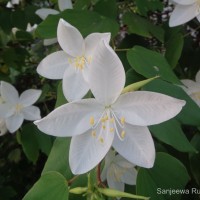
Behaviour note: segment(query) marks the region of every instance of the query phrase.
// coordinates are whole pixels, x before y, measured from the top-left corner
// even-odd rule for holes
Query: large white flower
[[[40,115],[40,111],[38,107],[34,106],[31,105],[36,102],[41,94],[41,90],[31,89],[24,91],[19,97],[18,91],[10,84],[6,82],[2,81],[1,82],[1,98],[2,98],[4,102],[0,106],[0,116],[5,119],[6,126],[8,130],[12,133],[19,129],[25,119],[28,120],[33,121],[41,118]]]
[[[101,178],[103,181],[107,180],[107,185],[108,183],[109,188],[115,189],[120,191],[124,191],[125,184],[132,185],[136,185],[137,171],[135,168],[135,165],[134,165],[128,161],[118,154],[119,155],[115,155],[114,151],[112,151],[110,150],[106,156],[105,159],[105,164],[101,174]]]
[[[73,26],[68,23],[61,18],[58,25],[57,33],[58,41],[63,51],[59,51],[51,54],[44,58],[41,62],[37,68],[37,72],[41,75],[47,78],[52,79],[63,79],[63,89],[65,97],[68,101],[79,100],[88,92],[89,88],[87,81],[86,82],[87,77],[88,67],[93,59],[95,65],[95,58],[93,55],[98,44],[101,39],[105,39],[107,43],[109,43],[110,37],[110,33],[93,33],[89,35],[84,39],[79,31]]]
[[[69,159],[71,169],[74,174],[81,174],[90,170],[98,164],[104,157],[112,145],[116,151],[130,162],[143,167],[149,168],[153,166],[155,157],[155,150],[153,140],[147,126],[160,123],[173,117],[179,113],[186,102],[162,94],[151,92],[140,91],[127,93],[120,96],[125,84],[125,73],[121,61],[109,45],[103,39],[99,44],[93,59],[88,79],[90,84],[90,87],[95,99],[85,99],[66,104],[56,109],[44,118],[35,122],[40,130],[50,135],[65,137],[66,136],[73,136],[71,141]]]
[[[46,16],[52,15],[56,15],[60,13],[58,10],[47,8],[41,8],[36,11],[36,14],[43,20],[44,20],[48,17]],[[72,3],[72,1],[70,0],[58,0],[58,6],[60,11],[63,11],[67,9],[71,9],[73,8]],[[54,38],[50,39],[45,39],[44,41],[44,45],[46,46],[51,45],[57,43],[57,38]]]
[[[173,0],[173,1],[175,4],[175,8],[172,13],[170,17],[169,24],[170,27],[172,27],[180,25],[185,23],[191,20],[196,17],[198,20],[199,22],[200,20],[200,0]]]
[[[195,81],[187,79],[180,80],[182,81],[182,83],[187,87],[182,87],[187,94],[198,104],[199,107],[200,105],[200,71],[198,71],[195,78]]]

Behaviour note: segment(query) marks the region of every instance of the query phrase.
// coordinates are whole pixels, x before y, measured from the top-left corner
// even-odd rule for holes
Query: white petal
[[[99,137],[99,133],[97,133],[96,137],[92,136],[91,132],[92,132],[91,128],[89,131],[83,134],[78,136],[72,137],[70,148],[69,159],[70,167],[74,175],[75,174],[82,174],[87,172],[94,168],[104,157],[109,150],[111,146],[113,141],[114,135],[113,133],[106,132],[106,134],[104,134],[104,142],[100,142],[98,138]]]
[[[24,106],[29,106],[35,103],[39,98],[42,92],[41,90],[33,89],[29,89],[25,91],[20,95],[19,102],[21,104]]]
[[[198,6],[195,4],[191,4],[193,5],[184,6],[186,5],[176,5],[175,8],[170,17],[169,24],[170,27],[172,27],[180,25],[185,23],[191,20],[195,17],[200,13],[200,10],[198,10]]]
[[[200,85],[200,69],[197,73],[195,78],[196,82],[198,82]]]
[[[84,41],[82,36],[78,29],[77,29],[73,26],[67,22],[62,19],[60,19],[57,30],[57,38],[60,45],[63,50],[68,54],[74,57],[81,56],[83,56],[82,55],[84,51]]]
[[[12,115],[12,116],[6,119],[6,125],[10,133],[12,133],[19,129],[21,126],[24,120],[24,119],[23,115],[19,113],[19,114]]]
[[[155,149],[152,137],[147,127],[134,126],[127,124],[125,124],[125,128],[124,129],[126,134],[124,139],[123,141],[119,140],[118,136],[116,134],[114,139],[113,146],[118,153],[120,154],[130,162],[139,166],[147,168],[151,168],[153,166],[155,158]]]
[[[40,109],[38,107],[34,106],[29,106],[24,108],[23,107],[22,112],[24,116],[24,119],[32,121],[41,119],[40,113]]]
[[[85,132],[91,128],[90,121],[90,117],[93,117],[99,119],[103,111],[103,107],[99,104],[97,103],[95,99],[85,99],[80,101],[69,103],[59,107],[53,111],[48,115],[42,119],[34,122],[40,130],[47,134],[55,136],[65,137],[68,136],[72,136],[81,134]]]
[[[105,105],[109,105],[113,103],[117,99],[121,92],[124,86],[125,82],[125,74],[123,66],[120,60],[116,54],[110,46],[103,40],[101,40],[92,59],[91,66],[88,76],[89,78],[89,84],[92,92],[96,99],[101,103]]]
[[[70,57],[63,51],[60,51],[53,53],[49,55],[42,60],[37,68],[37,72],[42,76],[51,79],[62,79],[65,71],[69,65],[69,59]]]
[[[117,101],[113,106],[113,110],[117,113],[117,115],[121,117],[125,117],[125,121],[133,125],[143,126],[147,126],[160,123],[168,120],[174,117],[180,112],[182,108],[185,104],[185,101],[181,100],[162,94],[154,92],[138,91],[134,92],[132,92],[121,95],[119,99]]]
[[[42,9],[39,9],[35,12],[41,19],[45,20],[46,19],[48,15],[52,14],[53,15],[59,14],[60,13],[56,10],[47,8],[40,8]]]
[[[119,155],[115,156],[114,163],[122,168],[127,168],[125,169],[132,168],[135,166],[135,165],[126,160],[125,158],[118,154]]]
[[[19,95],[17,90],[10,84],[6,82],[2,81],[1,82],[1,96],[6,103],[8,102],[11,103],[18,103],[19,99]]]
[[[103,39],[107,44],[109,44],[111,36],[111,34],[109,33],[93,33],[89,35],[85,38],[85,54],[86,58],[91,58],[94,53],[97,47],[99,42]]]
[[[181,87],[188,95],[192,95],[190,94],[198,92],[200,91],[200,82],[194,82],[193,80],[185,79],[180,81],[187,87],[181,86]]]
[[[54,38],[50,39],[44,39],[43,43],[45,45],[43,46],[48,46],[54,44],[58,42],[57,39],[58,38]]]
[[[129,168],[131,169],[127,169],[122,175],[121,178],[122,182],[130,185],[136,185],[137,174],[137,170],[134,168]]]
[[[171,0],[174,2],[181,5],[189,5],[194,3],[198,1],[196,0]]]
[[[105,158],[105,163],[103,169],[101,173],[101,180],[104,181],[106,180],[107,175],[107,171],[111,164],[115,158],[115,154],[113,150],[110,150],[107,154]]]
[[[70,0],[58,0],[58,4],[60,11],[62,11],[66,9],[72,9],[73,8],[72,3],[72,1]]]
[[[0,117],[5,118],[9,117],[14,114],[15,111],[14,106],[14,105],[7,103],[2,103],[4,104],[0,104]]]
[[[200,15],[199,13],[196,17],[199,22],[200,22]]]
[[[184,79],[180,81],[187,87],[189,88],[192,87],[190,88],[195,87],[196,87],[196,82],[192,80],[188,79]]]
[[[62,86],[63,86],[63,92],[65,97],[68,101],[69,102],[77,100],[79,100],[84,97],[89,90],[89,88],[88,84],[83,77],[82,72],[80,71],[76,71],[71,65],[65,72],[64,74]]]
[[[11,0],[12,4],[14,4],[18,5],[20,1],[21,0]]]
[[[114,177],[112,176],[113,174],[114,173],[112,168],[109,168],[108,172],[107,173],[107,181],[109,188],[121,191],[123,192],[124,191],[124,187],[125,187],[124,183],[120,182],[120,180],[118,181],[114,180]]]

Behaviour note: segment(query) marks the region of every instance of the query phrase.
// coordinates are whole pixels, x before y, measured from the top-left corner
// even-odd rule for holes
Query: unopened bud
[[[106,188],[98,188],[98,191],[106,196],[111,197],[122,197],[135,199],[148,200],[151,198],[147,197],[135,195],[128,193],[122,192],[117,190]]]
[[[73,188],[69,190],[70,193],[77,194],[82,194],[87,192],[87,188],[85,187],[75,187],[77,188]]]

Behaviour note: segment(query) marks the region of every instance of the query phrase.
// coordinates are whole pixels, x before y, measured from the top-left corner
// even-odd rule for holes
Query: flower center
[[[69,64],[71,64],[74,68],[78,70],[82,70],[84,69],[86,64],[90,64],[92,59],[92,57],[90,56],[86,58],[85,56],[78,56],[74,58],[69,58],[68,60]]]
[[[20,113],[23,107],[21,104],[16,104],[15,107],[15,113]]]
[[[106,107],[103,113],[99,119],[95,119],[94,116],[91,116],[89,122],[91,126],[92,130],[91,133],[92,137],[96,138],[98,139],[100,143],[104,143],[106,135],[107,134],[111,134],[116,133],[120,140],[124,140],[126,134],[124,130],[125,118],[123,117],[119,118],[114,112],[111,107]]]

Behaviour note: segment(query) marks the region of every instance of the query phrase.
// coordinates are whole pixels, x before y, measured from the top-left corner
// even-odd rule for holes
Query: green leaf
[[[28,125],[23,126],[21,133],[21,143],[23,150],[26,155],[28,159],[34,163],[36,163],[37,160],[39,155],[39,147],[37,139],[35,134],[33,130],[32,129],[32,125],[28,124]]]
[[[139,74],[134,70],[132,68],[130,69],[126,72],[126,82],[125,86],[127,86],[135,82],[138,82],[143,80],[145,78],[143,76]]]
[[[131,13],[126,13],[123,17],[123,22],[128,26],[128,30],[130,34],[131,33],[139,35],[145,37],[151,38],[152,36],[156,37],[159,41],[163,42],[164,40],[164,31],[161,27],[157,26],[154,25],[144,18],[141,17],[135,14]]]
[[[76,0],[74,6],[72,7],[76,10],[84,10],[88,9],[89,5],[90,7],[91,1],[92,0]]]
[[[45,174],[41,176],[41,177],[34,185],[31,189],[25,196],[23,199],[24,200],[34,200],[38,199],[43,200],[68,200],[68,187],[66,179],[60,173],[56,172],[49,172]]]
[[[200,109],[198,105],[184,92],[182,88],[176,85],[171,84],[161,80],[155,80],[153,81],[144,87],[144,90],[152,91],[162,93],[176,98],[181,99],[186,101],[186,105],[183,108],[181,112],[177,115],[177,119],[178,119],[184,124],[192,125],[197,126],[195,125],[199,126],[200,124]]]
[[[178,33],[179,34],[172,35],[168,41],[166,43],[166,51],[165,56],[169,64],[174,68],[175,68],[181,55],[183,47],[184,42],[184,38],[183,38],[182,34]]]
[[[137,180],[137,194],[151,197],[151,199],[156,200],[178,200],[181,198],[181,194],[175,194],[171,195],[167,194],[159,194],[160,190],[173,189],[177,190],[176,189],[180,190],[185,188],[186,185],[190,178],[187,171],[185,167],[180,161],[173,157],[165,153],[157,153],[155,163],[153,168],[149,169],[140,168],[138,173]]]
[[[56,35],[58,22],[61,17],[74,26],[79,29],[79,30],[85,38],[88,34],[95,32],[111,32],[113,37],[114,36],[116,35],[119,29],[119,26],[116,21],[113,20],[100,15],[97,13],[90,11],[81,11],[71,10],[67,10],[57,15],[51,15],[47,17],[47,19],[42,22],[38,27],[36,31],[36,32],[40,37],[45,38],[54,38],[58,35]]]
[[[163,9],[163,3],[159,0],[136,0],[136,5],[140,14],[146,16],[147,16],[148,12],[151,11],[157,11],[155,10],[162,11]]]
[[[159,76],[163,79],[170,82],[177,84],[181,84],[181,83],[172,70],[170,66],[164,57],[160,54],[154,51],[149,50],[145,48],[139,46],[135,46],[135,47],[128,51],[127,54],[128,61],[135,71],[141,74],[147,78],[150,78],[155,76]]]
[[[53,171],[57,171],[67,178],[68,179],[72,178],[73,176],[69,167],[69,154],[70,138],[57,138],[54,143],[48,158],[43,169],[42,174],[45,174],[46,172]]]
[[[181,128],[181,126],[179,122],[176,119],[172,119],[157,125],[150,126],[149,128],[154,137],[155,137],[159,140],[169,145],[182,152],[196,152],[195,148],[191,145]]]
[[[200,186],[200,172],[199,168],[200,164],[200,134],[197,134],[192,138],[191,143],[198,151],[198,153],[193,153],[189,155],[191,170],[192,173],[195,179],[199,186]]]
[[[32,123],[28,124],[26,124],[26,125],[22,127],[21,135],[20,136],[20,140],[23,150],[26,155],[28,159],[34,163],[36,163],[37,160],[39,155],[39,150],[40,150],[47,155],[49,154],[52,144],[52,142],[51,137],[39,131],[36,126]]]
[[[98,12],[100,14],[109,18],[116,19],[117,15],[117,7],[116,0],[102,0],[98,2],[94,7],[94,11]]]
[[[60,81],[60,82],[57,89],[57,98],[55,108],[56,108],[62,105],[67,103],[67,101],[63,93],[62,86],[62,81]]]

